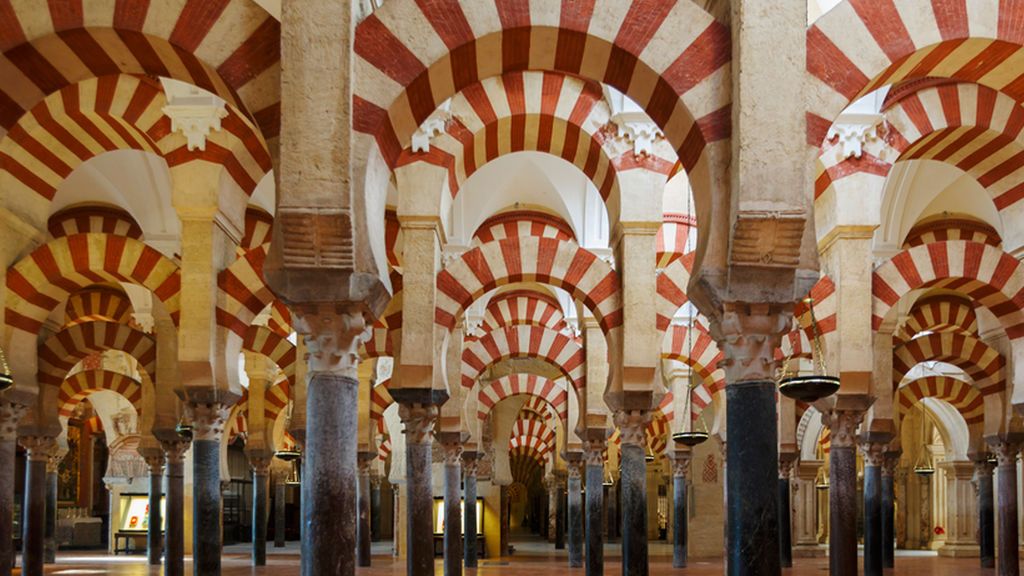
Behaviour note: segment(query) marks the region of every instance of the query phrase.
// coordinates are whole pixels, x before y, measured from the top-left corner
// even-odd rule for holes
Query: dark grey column
[[[220,446],[229,407],[217,401],[204,402],[192,400],[186,406],[191,415],[194,436],[193,445],[193,560],[194,572],[199,576],[219,576],[221,571],[222,540],[223,536],[222,521],[220,459]]]
[[[995,568],[995,533],[993,479],[992,474],[994,467],[994,463],[988,460],[988,454],[980,454],[979,459],[975,460],[975,476],[978,498],[978,527],[981,567],[986,568]]]
[[[371,565],[370,511],[370,467],[377,453],[369,452],[360,452],[358,456],[357,500],[358,522],[356,527],[357,537],[357,545],[356,549],[357,565],[361,567],[367,567]]]
[[[466,568],[476,568],[478,564],[478,551],[476,503],[477,497],[477,480],[478,460],[476,452],[463,451],[462,458],[465,508],[464,525],[464,564]]]
[[[163,475],[165,458],[162,450],[153,449],[153,453],[148,453],[145,457],[150,472],[149,493],[149,516],[147,534],[147,557],[149,565],[161,565],[163,552],[163,523],[161,507],[161,502],[163,494]]]
[[[358,380],[334,371],[312,371],[307,390],[305,438],[301,487],[303,576],[339,575],[350,576],[355,573],[355,539],[358,411]]]
[[[691,455],[689,451],[678,450],[672,454],[673,496],[673,513],[672,517],[673,537],[673,568],[687,568],[688,556],[688,525],[687,502],[687,478]]]
[[[619,537],[619,521],[618,506],[620,482],[617,482],[608,488],[608,493],[606,498],[608,519],[607,528],[607,536],[610,541]]]
[[[25,411],[25,406],[6,401],[0,403],[0,576],[10,576],[15,562],[13,522],[17,438],[17,425]]]
[[[567,454],[568,465],[567,476],[567,518],[568,552],[569,567],[574,568],[583,567],[583,515],[581,465],[581,453]]]
[[[275,514],[274,548],[282,548],[286,546],[286,494],[287,486],[283,477],[278,479],[275,485],[275,496],[274,500]]]
[[[548,497],[548,522],[547,539],[549,543],[555,543],[557,536],[558,499],[561,491],[558,487],[558,480],[553,474],[545,478],[545,485]]]
[[[886,453],[883,461],[881,482],[882,530],[882,555],[884,568],[893,568],[895,552],[895,477],[900,455],[899,451]]]
[[[435,405],[403,402],[399,407],[399,414],[404,426],[406,445],[406,496],[405,501],[407,524],[406,552],[407,560],[407,574],[414,576],[433,575],[433,538],[428,536],[433,533],[432,519],[433,507],[431,475],[432,453],[432,434],[438,411]]]
[[[650,413],[642,410],[617,411],[614,416],[615,422],[620,431],[621,445],[621,469],[620,480],[621,486],[622,536],[622,573],[632,576],[646,576],[648,572],[647,507],[647,492],[645,450],[646,446],[645,430],[650,421]]]
[[[604,525],[604,488],[603,484],[604,460],[603,453],[607,445],[603,428],[598,433],[600,438],[588,441],[585,446],[586,484],[586,535],[585,572],[586,576],[602,576],[604,572]]]
[[[863,495],[864,501],[864,576],[881,576],[883,571],[881,468],[884,456],[884,446],[876,443],[864,443],[861,447],[865,462]]]
[[[791,479],[795,455],[791,454],[780,458],[778,486],[779,518],[779,554],[781,567],[789,568],[793,565],[792,544],[792,531],[791,522],[792,516],[791,493]]]
[[[376,473],[371,473],[370,480],[370,492],[371,496],[370,501],[370,527],[371,541],[379,541],[381,538],[381,487],[382,479],[380,475]]]
[[[23,511],[23,545],[22,576],[43,576],[47,492],[46,475],[47,462],[55,445],[54,437],[30,436],[20,439],[27,452],[26,472]]]
[[[58,486],[58,479],[57,468],[61,458],[54,455],[49,459],[46,469],[46,504],[45,525],[44,558],[44,564],[54,564],[56,560],[57,544],[56,537]]]
[[[997,455],[998,519],[999,524],[998,535],[998,576],[1019,576],[1019,557],[1018,540],[1019,536],[1016,470],[1016,462],[1020,444],[1000,440],[992,445],[993,451]]]
[[[566,502],[565,477],[558,477],[558,484],[556,490],[556,503],[555,550],[562,550],[566,548],[566,515]]]
[[[863,412],[855,411],[837,411],[829,415],[829,423],[831,430],[829,508],[829,547],[830,575],[835,576],[854,576],[857,572],[857,540],[856,521],[857,513],[856,464],[854,447],[856,430],[863,417]]]
[[[444,447],[444,503],[445,507],[444,526],[444,576],[461,576],[462,572],[463,552],[462,516],[461,507],[461,457],[463,449],[460,432],[453,433],[445,432],[440,434]]]
[[[184,576],[184,455],[189,447],[189,443],[182,440],[161,443],[165,453],[166,461],[166,508],[165,531],[165,576]]]
[[[740,381],[728,383],[726,388],[728,441],[726,446],[727,468],[726,480],[727,500],[728,567],[727,574],[768,576],[780,574],[778,531],[778,458],[776,402],[776,387],[773,381]]]
[[[252,468],[253,477],[252,528],[252,562],[254,566],[265,566],[267,553],[268,494],[269,472],[271,461],[271,454],[250,453],[249,457]]]

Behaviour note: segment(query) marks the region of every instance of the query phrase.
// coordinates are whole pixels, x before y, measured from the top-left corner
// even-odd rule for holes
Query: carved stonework
[[[399,417],[404,426],[403,432],[406,436],[406,442],[418,444],[432,441],[432,434],[438,415],[438,407],[435,405],[415,403],[417,404],[399,404]]]
[[[342,270],[353,270],[355,260],[352,215],[348,208],[315,208],[281,207],[275,214],[274,227],[280,226],[283,232],[279,237],[282,244],[282,268],[314,268]]]
[[[882,477],[895,477],[901,454],[900,450],[893,452],[885,452],[882,464]]]
[[[256,476],[268,476],[273,460],[272,456],[269,452],[255,451],[247,453],[247,458]]]
[[[781,343],[781,338],[790,329],[792,322],[792,306],[727,302],[723,306],[723,314],[720,326],[724,357],[718,364],[725,369],[727,382],[762,381],[773,379],[778,361],[775,358],[774,351]]]
[[[444,464],[447,466],[456,466],[460,463],[463,451],[463,444],[460,442],[447,442],[442,445],[444,453],[443,458]]]
[[[206,403],[197,403],[189,402],[184,405],[187,416],[193,427],[194,440],[201,440],[220,441],[223,435],[226,422],[230,413],[230,406],[218,402]]]
[[[689,475],[689,469],[692,455],[688,452],[678,452],[674,453],[671,453],[670,460],[672,468],[672,477],[687,479]]]
[[[181,94],[170,97],[168,105],[162,108],[163,113],[171,119],[171,131],[180,132],[186,137],[188,151],[200,150],[205,152],[207,138],[211,132],[221,130],[221,120],[228,116],[224,100],[195,88],[192,94]]]
[[[155,454],[143,457],[149,470],[150,476],[158,476],[162,474],[166,458],[162,453],[158,455]]]
[[[312,307],[298,307],[301,318],[301,332],[304,336],[308,354],[309,369],[311,373],[324,372],[336,373],[353,379],[357,379],[358,352],[360,344],[369,336],[373,326],[368,324],[361,310],[354,306],[342,310],[330,304]]]
[[[56,439],[52,437],[42,436],[24,436],[19,438],[19,442],[23,448],[27,451],[27,459],[32,462],[48,462],[52,453],[56,446]]]
[[[1000,440],[995,442],[990,442],[989,445],[997,460],[998,467],[1012,467],[1016,466],[1017,457],[1020,451],[1020,444],[1017,443]]]
[[[825,425],[829,426],[831,432],[830,441],[833,448],[851,448],[855,446],[857,440],[856,433],[857,429],[861,423],[865,414],[863,411],[842,410],[832,412],[823,418]]]
[[[864,147],[871,142],[878,140],[884,131],[880,129],[885,121],[884,116],[879,114],[853,118],[842,118],[831,126],[826,136],[828,141],[835,144],[838,150],[838,155],[840,159],[856,158],[861,159]]]
[[[567,477],[570,478],[578,479],[582,477],[582,458],[576,458],[567,462]]]
[[[449,122],[451,121],[451,112],[443,108],[446,104],[450,108],[450,99],[438,110],[425,120],[413,134],[411,138],[411,148],[413,153],[425,153],[430,151],[430,143],[433,138],[445,133]]]
[[[862,442],[860,445],[860,449],[866,465],[869,466],[880,467],[884,464],[886,444],[884,444],[873,442]]]
[[[461,455],[463,473],[465,478],[477,476],[478,470],[479,460],[476,452],[468,452],[464,451]]]
[[[14,441],[18,439],[17,428],[18,424],[26,410],[26,406],[8,401],[4,401],[0,403],[0,441]]]
[[[784,458],[779,460],[779,479],[790,480],[792,476],[795,460],[791,458]]]
[[[799,264],[803,232],[806,221],[806,213],[802,210],[774,211],[750,210],[740,210],[736,218],[730,252],[731,262],[736,265],[769,268],[796,268]]]
[[[622,446],[631,445],[646,447],[645,431],[651,420],[651,412],[646,410],[623,410],[614,412],[613,419],[615,426],[619,429]]]
[[[176,464],[184,464],[184,456],[191,444],[182,440],[177,440],[175,441],[169,441],[161,442],[161,445],[164,451],[167,465]]]
[[[593,439],[584,441],[584,454],[583,458],[586,466],[604,466],[604,453],[607,448],[607,441],[603,439]]]

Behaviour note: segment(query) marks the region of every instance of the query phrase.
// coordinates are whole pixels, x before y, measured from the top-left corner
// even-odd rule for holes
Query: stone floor
[[[517,551],[514,555],[499,559],[482,559],[477,570],[467,570],[466,575],[496,575],[565,576],[568,570],[565,551],[556,551],[545,543],[533,542],[516,543]],[[61,552],[58,558],[58,564],[47,567],[46,573],[56,575],[108,575],[127,576],[160,575],[163,571],[158,567],[148,567],[141,556],[110,556],[89,552]],[[257,569],[250,567],[246,546],[232,546],[224,549],[223,576],[255,574],[279,576],[299,575],[297,543],[290,543],[286,549],[269,549],[268,566]],[[897,559],[897,567],[891,574],[927,574],[933,576],[966,576],[995,574],[993,570],[981,570],[976,559],[950,559],[910,553],[900,553]],[[693,561],[686,570],[676,570],[671,567],[670,548],[662,544],[652,544],[651,574],[672,574],[706,576],[724,574],[721,561]],[[391,557],[389,543],[374,544],[373,568],[357,570],[357,574],[370,575],[405,575],[405,562]],[[827,572],[827,558],[814,559],[796,559],[795,568],[783,571],[785,575],[800,576],[820,575]],[[617,546],[612,545],[606,560],[606,575],[621,575]],[[436,574],[443,574],[442,567],[439,561],[436,565]],[[191,575],[191,564],[186,561],[186,573]],[[582,575],[582,568],[570,572]]]

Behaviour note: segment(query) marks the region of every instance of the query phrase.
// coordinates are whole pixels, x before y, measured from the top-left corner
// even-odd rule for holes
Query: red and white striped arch
[[[977,220],[962,218],[941,217],[937,219],[917,224],[908,233],[903,245],[904,249],[931,243],[953,240],[958,240],[982,243],[1001,248],[1002,240],[998,232],[988,224]]]
[[[60,385],[58,393],[58,408],[60,417],[71,417],[78,403],[92,393],[97,391],[106,390],[120,394],[134,406],[137,413],[141,414],[142,408],[142,384],[133,378],[122,373],[100,369],[77,372],[67,377]]]
[[[57,238],[39,247],[8,270],[5,318],[7,325],[29,334],[37,334],[50,312],[73,293],[95,283],[108,282],[131,282],[147,288],[162,302],[176,325],[180,314],[180,272],[176,264],[152,248],[135,239],[105,234],[89,233]]]
[[[584,349],[569,336],[540,326],[529,326],[519,325],[489,332],[475,341],[467,343],[462,356],[462,385],[467,388],[472,388],[476,383],[480,375],[490,366],[502,360],[518,357],[531,357],[543,360],[558,368],[563,375],[571,382],[574,390],[578,393],[583,393],[586,385],[585,356]]]
[[[371,418],[377,421],[381,421],[385,411],[394,401],[389,391],[391,380],[389,379],[374,385],[371,391],[370,411],[371,409]]]
[[[528,396],[520,409],[521,414],[531,413],[538,415],[546,421],[554,419],[561,419],[555,408],[545,399],[538,396]]]
[[[392,445],[389,437],[383,436],[378,447],[378,459],[383,462],[387,460],[392,450]]]
[[[835,284],[828,275],[824,275],[811,289],[806,296],[812,300],[811,304],[803,300],[796,303],[794,307],[794,314],[799,328],[805,332],[805,336],[808,340],[813,339],[814,331],[811,319],[811,307],[813,303],[814,317],[817,323],[818,334],[822,336],[823,345],[829,343],[830,339],[828,335],[836,331],[838,319],[837,313],[838,301]]]
[[[691,215],[674,213],[664,213],[663,218],[663,225],[659,228],[656,238],[656,265],[658,269],[663,269],[675,260],[684,256],[691,230],[696,227],[696,218]]]
[[[142,240],[143,233],[141,228],[132,216],[127,212],[115,207],[103,205],[87,205],[75,205],[61,210],[48,217],[47,228],[51,236],[55,238],[84,233],[99,233],[130,237],[137,240]]]
[[[913,290],[927,287],[944,288],[962,293],[990,310],[1000,321],[1011,340],[1024,335],[1024,313],[1016,302],[1024,287],[1019,261],[1011,255],[986,244],[961,241],[948,241],[914,247],[903,251],[877,267],[872,279],[872,323],[875,330],[879,329],[899,300]]]
[[[583,303],[594,315],[605,333],[622,326],[622,299],[618,275],[609,265],[594,254],[573,243],[563,242],[553,238],[521,237],[482,244],[464,253],[437,275],[437,304],[434,321],[451,330],[462,313],[472,302],[494,288],[511,283],[533,281],[561,287]]]
[[[359,24],[355,33],[356,62],[354,112],[356,130],[373,137],[383,158],[392,166],[418,126],[448,98],[483,79],[519,70],[548,70],[612,85],[635,100],[663,130],[688,172],[699,163],[706,143],[728,138],[730,34],[727,28],[694,3],[626,3],[614,0],[536,3],[528,9],[514,2],[472,3],[447,0],[441,3],[388,2]]]
[[[725,389],[725,374],[718,364],[724,357],[717,344],[706,331],[698,327],[691,329],[686,326],[674,325],[669,330],[663,340],[661,358],[686,363],[701,379],[701,384],[693,390],[691,399],[694,413],[698,413],[711,402],[713,397]]]
[[[542,421],[530,419],[519,419],[513,425],[509,442],[509,451],[522,454],[534,454],[544,462],[547,455],[554,447],[556,437],[555,432]]]
[[[277,137],[279,125],[279,66],[280,24],[256,3],[244,0],[224,0],[173,2],[102,2],[70,3],[48,0],[49,10],[43,10],[39,2],[4,2],[0,7],[0,18],[6,24],[0,32],[0,69],[4,70],[5,85],[0,86],[0,127],[8,131],[20,117],[48,95],[87,78],[120,73],[153,77],[169,77],[204,88],[254,116],[267,138]]]
[[[360,349],[360,359],[365,360],[382,357],[393,357],[392,333],[388,327],[379,326],[375,326],[372,330],[370,338],[363,342]]]
[[[568,397],[566,389],[557,382],[534,374],[514,373],[500,378],[481,388],[478,393],[478,416],[479,420],[485,420],[495,405],[507,398],[520,395],[525,395],[542,400],[555,411],[560,421],[567,420],[568,404]]]
[[[130,300],[124,292],[108,286],[94,286],[72,294],[65,305],[64,326],[85,322],[95,321],[99,320],[127,324],[132,321],[133,308]]]
[[[242,396],[236,404],[231,408],[230,415],[226,424],[226,430],[228,437],[228,445],[233,444],[238,436],[247,436],[248,428],[248,390],[243,388],[242,392]]]
[[[920,333],[927,331],[940,333],[947,332],[977,336],[978,332],[978,323],[974,308],[970,301],[965,298],[947,294],[941,294],[923,298],[915,302],[907,319],[899,333],[901,338],[908,340]]]
[[[68,326],[45,340],[39,347],[38,383],[60,386],[71,370],[79,361],[93,353],[114,350],[122,351],[135,359],[154,382],[156,375],[156,342],[153,337],[124,324],[105,321],[91,321]]]
[[[238,256],[243,255],[245,251],[267,244],[271,241],[272,228],[273,224],[273,217],[261,208],[251,205],[247,207],[245,215],[245,228],[243,237],[238,247]]]
[[[483,222],[477,229],[473,237],[474,243],[484,243],[499,240],[524,236],[533,236],[554,238],[566,241],[575,241],[575,234],[571,227],[560,217],[544,212],[532,210],[513,210],[492,216]]]
[[[896,394],[896,402],[901,418],[906,415],[915,404],[924,398],[937,398],[947,402],[957,409],[964,418],[968,426],[978,426],[984,423],[984,397],[970,384],[954,378],[942,376],[928,376],[912,381],[899,388]]]
[[[656,322],[658,329],[663,332],[667,330],[679,309],[689,300],[686,293],[693,268],[695,259],[695,251],[678,258],[673,259],[662,269],[656,280],[657,299]]]
[[[276,364],[290,381],[294,381],[296,356],[296,347],[286,338],[274,332],[265,326],[250,326],[243,337],[242,349],[264,355]]]
[[[268,245],[264,244],[247,251],[226,268],[219,272],[217,280],[221,298],[216,311],[217,324],[242,337],[257,315],[274,302],[275,295],[263,280],[262,270]]]
[[[1024,6],[1017,2],[992,3],[984,9],[969,9],[969,3],[944,0],[910,3],[893,0],[845,0],[814,23],[807,31],[807,70],[810,75],[808,99],[812,104],[808,112],[808,144],[817,147],[821,145],[831,124],[850,103],[882,86],[920,77],[946,78],[978,83],[1002,92],[1017,100],[1024,98],[1024,80],[1019,65],[1022,40],[1019,23],[1024,16]]]
[[[556,299],[547,294],[531,290],[514,290],[494,297],[488,304],[483,321],[483,329],[489,331],[515,325],[530,325],[546,327],[557,331],[561,331],[567,328],[561,307]]]
[[[935,333],[910,340],[895,348],[893,354],[893,382],[897,386],[914,366],[924,361],[942,361],[957,366],[970,376],[982,396],[1000,392],[1006,389],[1005,358],[995,349],[974,337],[952,333]]]
[[[285,412],[285,409],[291,400],[291,381],[287,378],[282,378],[273,385],[267,388],[264,394],[264,417],[267,422],[276,422],[279,415]]]

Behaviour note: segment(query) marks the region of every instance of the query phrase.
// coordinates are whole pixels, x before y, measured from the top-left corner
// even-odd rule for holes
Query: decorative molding
[[[438,414],[438,405],[415,403],[411,404],[401,403],[399,407],[399,417],[404,426],[403,432],[406,436],[406,442],[414,444],[426,443],[431,441]]]
[[[212,131],[222,130],[221,120],[229,115],[224,100],[199,88],[179,82],[169,84],[165,80],[164,85],[168,103],[162,108],[162,112],[171,120],[171,131],[181,132],[187,140],[187,149],[191,151],[198,150],[205,151],[207,138]]]
[[[627,445],[646,446],[645,437],[645,431],[651,420],[652,416],[651,412],[646,410],[622,410],[614,412],[613,419],[615,426],[619,429],[621,442],[623,446]]]
[[[447,126],[451,122],[453,117],[450,111],[451,103],[450,99],[443,102],[438,109],[427,118],[411,136],[411,149],[413,153],[426,153],[430,151],[430,146],[431,140],[435,137],[446,133]]]
[[[852,157],[858,159],[862,157],[865,146],[872,142],[879,140],[885,133],[885,117],[881,114],[842,115],[830,128],[825,138],[838,149],[839,160],[844,160]]]
[[[807,216],[803,209],[786,210],[741,210],[737,213],[730,255],[732,264],[771,268],[796,268],[800,262],[800,253]]]
[[[778,362],[773,351],[780,346],[783,335],[788,332],[792,324],[792,305],[751,304],[735,302],[724,302],[720,328],[724,358],[718,363],[726,372],[727,382],[760,381],[773,380]]]
[[[206,440],[219,442],[223,436],[225,425],[229,415],[231,407],[220,402],[202,403],[186,402],[185,407],[187,417],[193,426],[194,440]]]
[[[617,114],[610,119],[616,127],[616,134],[619,139],[632,144],[634,155],[639,156],[645,156],[652,155],[655,142],[664,138],[664,134],[656,124],[648,118],[638,119],[626,114]]]
[[[851,410],[838,410],[823,416],[823,421],[830,429],[831,434],[830,439],[832,449],[839,448],[854,448],[857,439],[856,431],[863,420],[865,413],[864,411]]]

